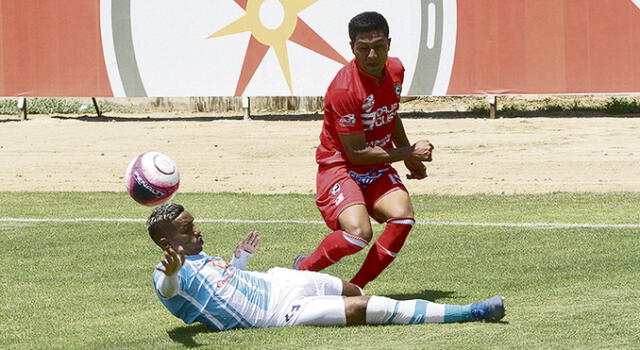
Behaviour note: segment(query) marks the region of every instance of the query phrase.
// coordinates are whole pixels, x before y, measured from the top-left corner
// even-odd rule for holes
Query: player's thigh
[[[372,229],[367,209],[365,205],[360,204],[354,205],[344,209],[338,217],[339,224],[342,230],[352,235],[357,236],[367,241],[370,241],[372,236]]]
[[[383,222],[391,218],[404,217],[413,217],[414,213],[409,194],[400,177],[394,168],[390,168],[385,175],[377,180],[366,190],[365,197],[370,215],[379,222]]]
[[[331,295],[339,296],[343,294],[344,282],[338,278],[325,273],[308,271],[302,271],[283,268],[272,268],[266,272],[281,286],[286,286],[282,291],[281,297],[287,300],[308,296]]]
[[[338,296],[320,296],[316,297],[306,297],[298,299],[291,303],[283,317],[280,317],[278,326],[345,326],[347,323],[347,316],[345,312],[345,306],[344,297]]]
[[[365,205],[365,199],[361,189],[348,174],[344,168],[336,167],[337,168],[319,169],[317,177],[317,181],[316,204],[323,217],[328,227],[333,230],[341,229],[346,230],[339,221],[339,217],[345,210],[354,206]]]
[[[377,200],[373,206],[373,210],[375,217],[383,221],[393,218],[406,217],[414,217],[414,213],[410,197],[407,191],[401,188],[394,188],[392,191],[388,192]]]

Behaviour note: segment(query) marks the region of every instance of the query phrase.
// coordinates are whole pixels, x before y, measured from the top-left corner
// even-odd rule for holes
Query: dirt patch
[[[298,118],[303,120],[272,121],[260,120],[246,121],[221,118],[204,119],[196,114],[185,119],[166,114],[158,115],[126,116],[108,121],[88,121],[35,116],[25,122],[0,118],[0,169],[3,179],[3,191],[124,191],[123,177],[127,164],[136,154],[146,151],[161,151],[171,156],[178,164],[182,174],[181,191],[277,193],[315,193],[315,167],[314,154],[321,126],[320,118]],[[422,181],[410,180],[404,181],[412,193],[438,193],[457,194],[480,193],[541,193],[559,191],[640,191],[640,118],[610,118],[593,116],[589,118],[508,118],[495,120],[458,118],[448,119],[405,118],[404,122],[410,139],[428,138],[436,147],[433,163],[428,166],[430,177]],[[407,173],[402,164],[396,164],[400,174]]]

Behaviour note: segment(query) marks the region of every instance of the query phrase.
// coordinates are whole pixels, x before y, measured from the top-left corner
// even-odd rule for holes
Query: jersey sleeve
[[[346,91],[339,91],[333,94],[328,102],[327,108],[329,111],[330,117],[334,118],[334,123],[336,131],[339,135],[351,135],[362,134],[364,133],[364,129],[359,113],[361,106],[353,94]]]
[[[170,299],[177,295],[178,291],[182,288],[183,282],[183,277],[180,271],[169,277],[162,272],[156,270],[153,277],[155,290],[158,295],[161,299]]]

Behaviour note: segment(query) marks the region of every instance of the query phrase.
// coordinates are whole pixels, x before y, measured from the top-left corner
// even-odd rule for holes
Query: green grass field
[[[544,195],[485,196],[414,196],[414,204],[419,222],[618,224],[630,225],[626,227],[568,227],[442,225],[420,224],[415,227],[398,259],[375,281],[368,286],[367,293],[402,299],[422,298],[441,303],[464,304],[497,295],[505,296],[507,312],[504,322],[398,326],[366,326],[347,328],[293,328],[241,330],[213,333],[198,325],[185,325],[169,313],[155,297],[150,276],[161,254],[148,238],[143,222],[38,222],[0,221],[0,301],[1,320],[0,349],[426,349],[438,348],[461,349],[633,349],[640,345],[640,193],[580,194],[561,193]],[[289,267],[295,254],[313,249],[328,230],[320,223],[205,223],[199,225],[204,233],[206,253],[229,258],[236,243],[249,230],[259,230],[263,236],[260,251],[249,263],[249,270],[264,270],[274,266]],[[145,218],[151,209],[135,204],[125,193],[20,193],[0,192],[0,218],[68,219],[73,218]],[[310,195],[180,194],[175,198],[199,219],[293,220],[321,221]],[[347,280],[352,277],[366,253],[360,252],[325,271]],[[378,234],[383,227],[377,224],[374,229]]]

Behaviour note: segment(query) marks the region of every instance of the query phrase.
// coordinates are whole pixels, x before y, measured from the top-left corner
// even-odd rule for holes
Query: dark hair
[[[349,25],[349,35],[351,42],[355,42],[356,36],[359,34],[378,30],[382,31],[387,38],[389,35],[389,27],[387,22],[384,16],[379,13],[375,12],[364,12],[357,15],[350,20]]]
[[[153,209],[147,220],[147,229],[152,240],[158,244],[160,238],[164,237],[167,225],[172,223],[185,209],[182,205],[175,203],[165,203]]]

